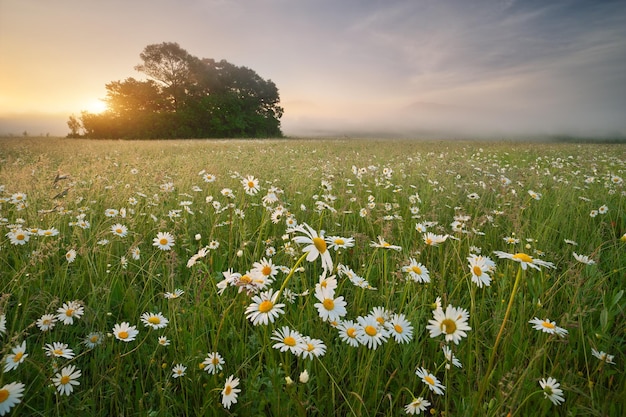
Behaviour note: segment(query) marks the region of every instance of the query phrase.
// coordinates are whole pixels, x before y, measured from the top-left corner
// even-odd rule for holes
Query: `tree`
[[[205,137],[269,137],[282,136],[279,120],[283,115],[277,86],[270,80],[265,80],[251,69],[234,65],[224,60],[200,59],[191,55],[177,44],[165,43],[148,45],[140,55],[143,63],[134,68],[150,78],[146,81],[139,81],[133,78],[106,84],[108,110],[101,114],[81,113],[80,122],[72,115],[68,124],[71,131],[70,136],[78,135],[79,130],[85,130],[85,137],[130,138],[182,138]]]

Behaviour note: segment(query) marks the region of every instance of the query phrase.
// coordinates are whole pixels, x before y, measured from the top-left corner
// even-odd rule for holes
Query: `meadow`
[[[622,416],[626,411],[625,335],[626,231],[626,145],[507,142],[365,140],[97,141],[49,138],[19,138],[0,141],[0,357],[0,415],[41,416],[228,416],[391,416],[419,414],[439,416]]]

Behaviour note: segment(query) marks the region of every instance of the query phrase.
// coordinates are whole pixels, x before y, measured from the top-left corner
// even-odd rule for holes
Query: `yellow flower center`
[[[121,331],[118,333],[118,337],[121,339],[125,339],[129,337],[129,333],[126,331]]]
[[[377,329],[373,326],[369,325],[364,328],[365,333],[370,336],[375,336],[377,333]]]
[[[22,233],[16,235],[16,237],[17,240],[21,240],[20,241],[25,239],[25,234],[20,234]]]
[[[57,356],[59,356],[63,354],[63,351],[60,349],[56,349],[52,352]]]
[[[270,301],[269,300],[265,300],[259,304],[259,311],[262,313],[266,313],[273,309],[273,303]]]
[[[383,317],[379,316],[380,317],[376,317],[376,321],[380,324],[383,325],[385,323],[385,319]]]
[[[148,322],[152,324],[160,324],[161,322],[161,320],[156,316],[152,316],[148,318]]]
[[[394,330],[398,333],[402,333],[403,332],[403,328],[399,324],[395,324],[394,326]]]
[[[252,282],[252,278],[251,277],[247,275],[243,275],[240,279],[240,282],[243,282],[245,284],[251,283]]]
[[[96,335],[92,335],[89,340],[90,340],[91,343],[96,343],[99,339],[100,338]]]
[[[435,382],[433,378],[428,375],[424,377],[424,379],[429,385],[433,385],[434,387],[435,383]]]
[[[262,274],[266,276],[269,276],[271,274],[272,270],[272,268],[268,265],[264,265],[262,269]]]
[[[65,312],[65,313],[67,317],[72,317],[74,313],[74,309],[68,308]]]
[[[433,244],[433,240],[430,238],[426,238],[425,242],[427,245],[431,245]]]
[[[213,357],[211,361],[212,364],[214,365],[218,365],[219,363],[219,359],[217,357]]]
[[[19,352],[14,355],[13,361],[16,363],[20,361],[24,354],[23,352]]]
[[[445,319],[441,322],[440,329],[447,334],[453,334],[456,330],[456,323],[451,319]]]
[[[45,231],[44,234],[45,236],[49,236],[53,234],[52,233],[51,231]]]
[[[254,188],[255,187],[255,183],[253,181],[249,181],[248,183],[248,187],[250,188]]]
[[[69,383],[70,381],[70,377],[66,375],[65,375],[61,377],[60,382],[61,384],[65,385]]]
[[[296,345],[296,341],[294,337],[288,336],[286,337],[285,337],[283,341],[285,345],[290,346],[294,346]]]
[[[422,274],[422,270],[417,266],[415,265],[411,267],[411,269],[415,274],[420,275]]]
[[[477,276],[481,276],[482,274],[482,269],[477,265],[475,265],[472,269],[474,275]]]
[[[319,237],[314,237],[313,240],[314,245],[319,252],[321,253],[325,253],[327,248],[327,246],[325,240]]]
[[[224,395],[226,395],[226,396],[230,394],[232,390],[232,387],[229,385],[227,385],[224,389]]]
[[[122,229],[121,228],[117,228],[116,231],[116,233],[121,234],[122,234]]]
[[[550,329],[555,329],[556,326],[549,322],[545,321],[541,323],[543,327]]]
[[[168,239],[166,238],[162,238],[159,240],[159,244],[164,246],[167,245],[168,241]]]
[[[309,352],[312,352],[314,350],[314,346],[310,343],[307,343],[307,348],[305,349]]]
[[[345,241],[341,238],[336,238],[334,241],[335,244],[338,245],[344,245],[345,243]]]
[[[325,298],[323,302],[323,305],[326,310],[333,310],[334,308],[334,300],[329,298]]]
[[[1,389],[0,392],[0,404],[7,400],[10,394],[8,390],[6,389]]]
[[[351,338],[355,338],[356,336],[356,329],[354,328],[350,328],[346,330],[346,334]]]
[[[527,263],[531,263],[533,262],[533,258],[530,256],[524,253],[517,253],[511,257],[515,260],[519,260],[519,261]]]

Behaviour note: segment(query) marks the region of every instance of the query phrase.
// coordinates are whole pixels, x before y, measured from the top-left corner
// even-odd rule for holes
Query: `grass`
[[[330,140],[180,141],[123,142],[28,138],[3,140],[0,149],[0,221],[4,230],[0,238],[0,313],[7,320],[0,344],[3,359],[25,340],[27,357],[16,368],[0,373],[0,391],[12,382],[24,383],[23,396],[10,412],[14,415],[133,415],[166,416],[195,415],[332,415],[393,416],[405,414],[404,407],[420,396],[430,404],[424,414],[452,416],[589,416],[623,416],[626,396],[624,290],[626,271],[625,169],[626,149],[623,145]],[[324,272],[319,258],[311,262],[302,259],[304,246],[292,240],[303,232],[289,231],[287,218],[333,237],[354,238],[354,247],[338,250],[328,248],[337,282],[334,296],[346,300],[345,320],[364,318],[380,307],[387,322],[400,313],[411,323],[412,336],[406,344],[390,338],[375,349],[343,342],[337,328],[319,318],[315,288]],[[245,275],[265,257],[281,268],[271,286],[285,312],[266,325],[255,325],[245,316],[253,295],[232,286],[217,288],[227,270]],[[443,335],[431,337],[427,328],[438,296],[444,310],[449,305],[467,310],[470,329],[458,344],[445,342]],[[324,344],[326,353],[310,359],[273,348],[275,331],[285,326]],[[85,312],[69,326],[58,321],[50,331],[41,331],[36,320],[77,299]],[[478,252],[496,263],[490,286],[476,286],[466,257]],[[82,372],[70,395],[60,395],[51,379],[70,363]],[[493,252],[522,253],[555,265],[522,271],[518,262],[497,257]],[[559,381],[565,401],[557,406],[545,397],[539,381],[550,377]],[[239,379],[240,393],[228,410],[221,403],[225,381],[231,375]],[[414,282],[403,269],[413,258],[429,271],[430,282]],[[139,330],[137,338],[127,343],[112,335],[113,326],[126,321]],[[445,386],[444,395],[436,395],[415,373],[423,366]],[[163,329],[148,329],[139,319],[144,312],[160,313],[170,321]],[[535,330],[529,320],[547,319],[568,332],[564,337]],[[76,355],[71,359],[47,357],[44,346],[64,342]],[[224,368],[212,375],[200,366],[210,352],[220,352]],[[448,239],[436,247],[427,245],[417,223]],[[375,288],[361,288],[336,270],[341,263]],[[152,245],[158,232],[169,232],[176,241],[170,251]],[[242,179],[250,175],[259,180],[259,193],[245,194]],[[12,244],[9,236],[17,230],[32,231],[25,245]],[[441,347],[448,346],[463,367],[449,366]],[[612,364],[592,356],[592,349],[614,355]],[[84,338],[99,333],[103,342],[89,349]],[[128,227],[128,234],[121,238],[110,231],[115,223]],[[171,370],[177,363],[186,366],[185,375],[173,379]],[[370,246],[380,237],[400,250]],[[596,263],[588,265],[575,260],[572,252],[588,256]],[[274,189],[277,202],[263,203],[263,198]],[[168,300],[164,293],[182,289],[182,296]],[[35,232],[54,228],[60,233],[42,237]],[[65,254],[75,249],[76,259],[69,263]],[[169,347],[158,344],[159,335],[169,339]],[[109,208],[117,211],[115,218],[104,215]],[[310,376],[306,383],[299,381],[304,370]],[[211,246],[204,257],[198,250]],[[20,192],[26,204],[15,201]],[[207,172],[216,180],[205,182]]]

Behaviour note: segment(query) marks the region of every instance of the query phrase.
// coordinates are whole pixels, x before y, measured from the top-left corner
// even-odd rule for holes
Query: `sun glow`
[[[94,100],[90,102],[86,105],[86,110],[90,113],[98,114],[103,112],[107,110],[108,108],[107,104],[103,101],[103,100],[99,99],[98,100]]]

